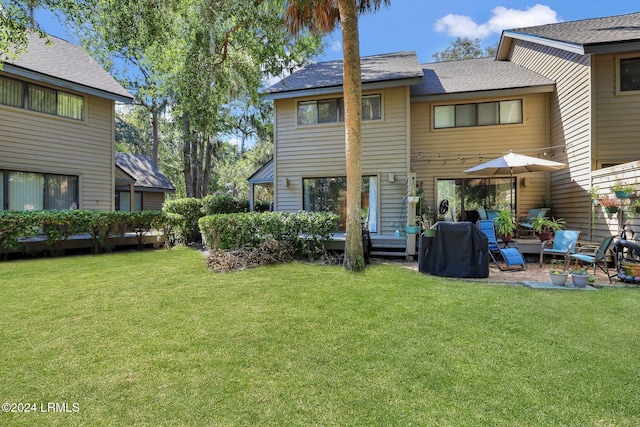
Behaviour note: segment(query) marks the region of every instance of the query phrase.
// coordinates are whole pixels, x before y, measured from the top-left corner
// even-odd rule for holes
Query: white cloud
[[[342,48],[343,48],[341,40],[331,40],[328,44],[328,46],[327,46],[330,51],[337,52],[342,52]]]
[[[555,11],[546,5],[537,4],[525,10],[511,9],[501,6],[495,7],[492,11],[492,16],[486,23],[478,24],[469,16],[450,14],[436,21],[434,28],[436,32],[443,32],[450,36],[459,37],[479,38],[483,39],[495,33],[500,34],[503,30],[524,27],[560,22],[561,20]]]

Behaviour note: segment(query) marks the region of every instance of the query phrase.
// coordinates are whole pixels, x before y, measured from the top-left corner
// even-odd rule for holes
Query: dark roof
[[[40,37],[34,33],[30,33],[28,37],[29,43],[26,52],[22,53],[17,60],[6,60],[4,70],[9,73],[16,74],[83,92],[125,102],[132,100],[133,96],[116,81],[103,67],[86,53],[83,48],[56,37],[49,36],[51,44],[47,45],[46,39]]]
[[[504,31],[507,36],[531,36],[548,40],[573,44],[584,48],[586,53],[590,53],[588,48],[602,45],[635,42],[640,41],[640,12],[623,15],[582,20],[535,26]]]
[[[507,61],[497,61],[492,58],[474,59],[431,63],[422,65],[424,75],[422,84],[411,86],[411,96],[423,96],[482,91],[510,89],[552,85],[554,81]]]
[[[121,153],[117,152],[115,156],[115,164],[136,180],[135,187],[168,191],[175,191],[175,187],[165,175],[161,172],[156,164],[149,158],[145,156],[126,153]]]
[[[416,53],[411,51],[361,57],[361,72],[363,84],[378,82],[385,82],[418,78],[422,77],[422,71]],[[336,60],[311,64],[297,71],[265,90],[269,94],[274,94],[312,89],[341,87],[343,83],[343,60]]]

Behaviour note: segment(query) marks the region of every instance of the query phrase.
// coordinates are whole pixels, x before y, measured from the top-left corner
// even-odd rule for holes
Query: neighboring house
[[[514,177],[515,209],[519,215],[544,204],[552,206],[552,215],[565,218],[570,227],[581,230],[584,237],[594,239],[617,232],[617,221],[597,211],[592,223],[589,190],[596,183],[606,190],[613,181],[623,179],[637,183],[640,155],[640,13],[504,31],[496,57],[420,65],[413,51],[362,58],[363,108],[362,139],[363,203],[374,239],[393,235],[407,219],[406,195],[416,186],[420,187],[428,204],[436,209],[442,199],[448,199],[457,219],[466,219],[471,210],[509,207],[509,177],[469,176],[462,171],[510,151],[567,163],[567,169],[551,173],[538,172]],[[344,215],[345,162],[342,99],[342,61],[333,61],[307,66],[266,90],[275,105],[274,154],[274,208],[281,211],[330,210]]]
[[[80,47],[55,37],[49,36],[51,44],[31,33],[27,50],[19,59],[5,61],[0,72],[0,209],[18,210],[79,208],[84,209],[115,210],[116,172],[115,159],[115,102],[132,103],[133,97],[121,85]]]
[[[115,210],[130,211],[151,210],[161,210],[164,202],[166,193],[173,193],[176,189],[169,179],[161,172],[155,162],[145,156],[117,152],[115,155],[116,175]]]

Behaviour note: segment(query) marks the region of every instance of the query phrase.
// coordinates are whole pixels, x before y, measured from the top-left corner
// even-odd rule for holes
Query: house
[[[362,57],[363,122],[362,127],[363,206],[374,241],[389,240],[401,232],[408,216],[407,194],[416,188],[424,194],[423,206],[437,210],[444,199],[450,204],[446,219],[469,219],[475,211],[509,207],[512,190],[518,215],[537,207],[552,207],[552,216],[563,217],[571,228],[579,229],[584,237],[593,240],[617,233],[619,224],[631,218],[608,216],[591,202],[589,190],[597,184],[606,193],[613,183],[621,180],[638,184],[640,172],[640,122],[637,118],[640,111],[640,13],[547,25],[503,31],[496,57],[420,65],[413,51]],[[309,210],[331,210],[344,216],[345,168],[341,60],[309,65],[267,89],[266,97],[275,101],[273,180],[275,209],[284,211]],[[482,177],[465,175],[464,170],[510,151],[566,163],[567,169],[514,176]]]
[[[115,210],[116,180],[115,149],[115,102],[132,103],[133,97],[121,85],[80,47],[55,37],[49,37],[50,43],[30,33],[27,51],[16,60],[5,60],[0,76],[0,209],[11,210],[54,209],[82,209]]]
[[[167,193],[175,192],[175,187],[171,182],[159,169],[156,163],[147,156],[115,152],[116,176],[115,209],[126,211],[155,210],[161,210]]]

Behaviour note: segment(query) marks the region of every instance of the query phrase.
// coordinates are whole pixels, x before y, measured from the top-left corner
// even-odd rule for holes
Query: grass
[[[640,426],[640,293],[632,289],[605,289],[595,292],[540,291],[517,287],[481,284],[431,277],[394,266],[376,265],[355,276],[333,266],[294,264],[223,274],[207,272],[201,253],[184,248],[170,250],[6,262],[0,265],[0,402],[37,403],[37,413],[0,413],[1,425],[146,425],[271,426],[348,425],[455,426],[478,425],[507,426]],[[80,412],[40,412],[41,403],[77,403]]]

